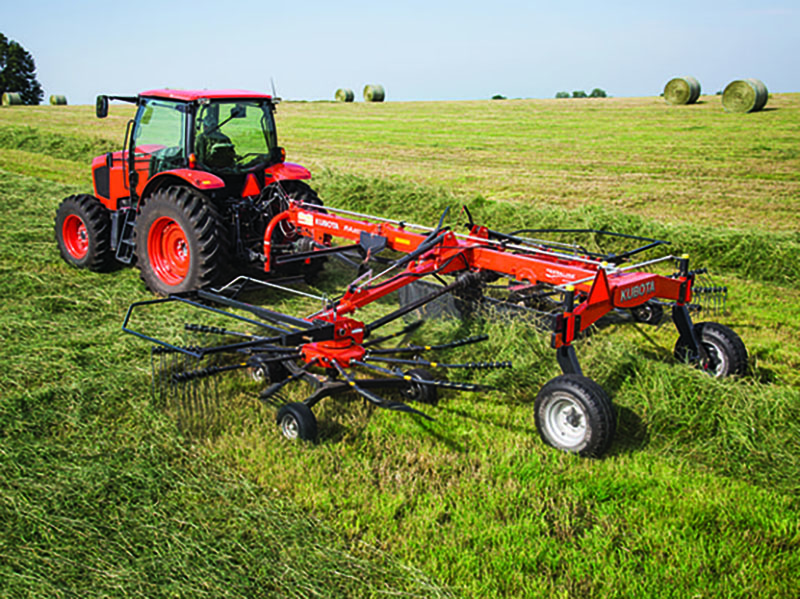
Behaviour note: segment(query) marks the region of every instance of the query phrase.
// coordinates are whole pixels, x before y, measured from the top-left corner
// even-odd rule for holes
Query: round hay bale
[[[67,105],[67,101],[66,96],[62,95],[50,95],[49,99],[50,105]]]
[[[2,105],[5,106],[18,105],[22,105],[22,99],[20,93],[10,92],[5,92],[2,96]]]
[[[726,112],[745,113],[760,111],[766,104],[768,97],[768,91],[764,83],[758,79],[750,78],[745,79],[736,80],[728,84],[724,90],[722,96],[722,104]]]
[[[335,97],[336,101],[343,102],[354,102],[354,94],[353,90],[341,88],[336,90]]]
[[[384,101],[385,97],[385,92],[384,88],[380,85],[369,85],[369,84],[364,87],[363,94],[364,100],[368,102],[380,102]]]
[[[664,97],[667,102],[672,105],[685,105],[695,103],[699,97],[701,92],[701,87],[699,82],[696,78],[689,76],[677,77],[670,80],[666,85],[664,89]]]

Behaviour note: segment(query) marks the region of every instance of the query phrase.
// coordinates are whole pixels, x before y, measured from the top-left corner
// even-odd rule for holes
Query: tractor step
[[[116,260],[127,265],[131,264],[135,251],[134,231],[136,220],[136,211],[130,208],[121,208],[111,215],[115,221],[115,225],[112,229],[112,247],[116,247]],[[119,230],[119,235],[118,239],[114,239],[115,235]],[[122,222],[117,227],[117,221],[121,218]]]

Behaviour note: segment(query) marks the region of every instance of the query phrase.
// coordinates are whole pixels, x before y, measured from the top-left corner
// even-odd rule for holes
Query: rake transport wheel
[[[62,201],[55,218],[55,235],[61,255],[67,262],[77,267],[99,272],[106,270],[111,265],[113,256],[111,251],[110,240],[111,223],[108,211],[96,197],[82,194],[69,196]]]
[[[287,404],[281,407],[277,414],[277,423],[281,429],[282,434],[289,440],[301,440],[312,441],[316,440],[317,434],[317,421],[311,410],[306,404],[299,402]]]
[[[437,405],[438,399],[437,387],[430,385],[426,385],[416,381],[436,380],[434,375],[427,370],[420,368],[414,368],[405,373],[411,380],[408,386],[401,391],[401,394],[405,400],[418,402],[430,405]]]
[[[694,324],[694,331],[696,338],[703,344],[709,359],[703,363],[698,355],[694,355],[682,338],[677,341],[674,350],[674,355],[680,362],[688,362],[696,365],[712,376],[716,378],[745,374],[748,361],[746,348],[740,337],[730,328],[715,322],[702,322]]]
[[[616,426],[616,418],[611,401],[603,389],[591,379],[576,374],[560,375],[549,381],[539,392],[535,401],[535,423],[540,436],[545,443],[560,450],[578,454],[585,457],[600,457],[606,452],[612,441]]]
[[[212,204],[192,188],[180,186],[174,186],[159,189],[148,199],[137,220],[135,232],[137,260],[141,270],[140,276],[150,290],[157,294],[164,295],[207,287],[217,282],[227,263],[227,240],[220,216]]]

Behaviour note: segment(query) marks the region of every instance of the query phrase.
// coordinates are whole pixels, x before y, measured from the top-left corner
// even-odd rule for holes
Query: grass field
[[[726,115],[712,96],[696,106],[671,107],[658,98],[370,104],[286,103],[279,106],[279,136],[291,160],[313,168],[315,186],[327,204],[433,223],[445,206],[467,203],[477,219],[502,230],[528,226],[594,226],[670,239],[730,286],[728,314],[719,320],[738,330],[750,350],[751,371],[741,380],[714,381],[670,359],[676,335],[672,327],[612,327],[578,344],[583,369],[614,396],[619,418],[616,441],[605,460],[583,460],[545,448],[535,432],[532,404],[537,389],[559,371],[544,336],[519,322],[437,322],[424,326],[419,339],[442,340],[486,331],[489,342],[449,353],[453,360],[515,360],[513,371],[494,371],[483,379],[505,390],[478,396],[445,392],[431,423],[349,402],[325,402],[319,411],[322,442],[313,446],[292,444],[279,436],[271,414],[245,393],[226,396],[222,419],[198,433],[151,403],[148,348],[118,331],[127,304],[148,296],[132,269],[101,275],[70,269],[60,258],[51,234],[54,212],[64,195],[90,190],[88,167],[91,156],[120,146],[130,108],[114,106],[108,121],[96,121],[91,107],[17,107],[0,110],[0,289],[6,302],[0,317],[0,486],[0,596],[274,597],[435,596],[492,597],[795,597],[800,586],[800,375],[800,253],[800,94],[773,95],[763,113]],[[327,291],[343,273],[328,272],[318,285]]]

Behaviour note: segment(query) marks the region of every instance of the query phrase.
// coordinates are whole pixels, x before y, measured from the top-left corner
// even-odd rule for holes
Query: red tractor
[[[62,201],[55,218],[55,234],[63,259],[78,267],[102,272],[118,265],[139,265],[143,281],[153,292],[164,295],[212,286],[235,272],[253,266],[264,268],[264,230],[271,219],[285,210],[290,199],[307,204],[321,204],[315,192],[303,181],[311,178],[305,167],[285,162],[285,150],[278,145],[274,115],[277,100],[266,94],[239,90],[199,91],[161,89],[143,92],[137,96],[98,96],[96,110],[98,118],[106,118],[110,99],[136,103],[136,117],[128,122],[123,150],[96,157],[92,163],[94,195],[72,195]],[[273,255],[309,251],[311,240],[296,235],[291,227],[283,227],[274,232],[271,241]],[[320,259],[306,264],[306,274],[321,267]]]

